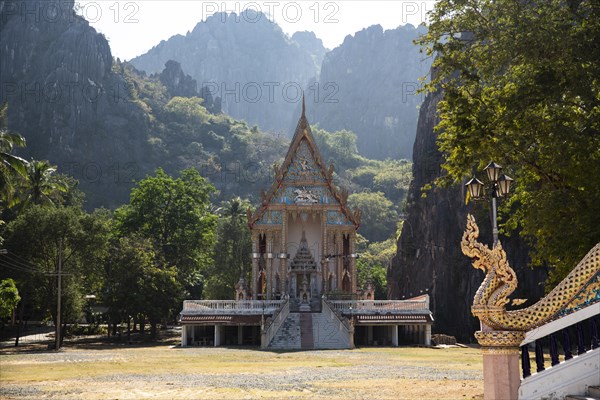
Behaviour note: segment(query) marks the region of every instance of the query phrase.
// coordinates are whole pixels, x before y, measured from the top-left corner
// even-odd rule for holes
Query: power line
[[[13,261],[30,268],[37,269],[44,269],[34,264],[22,257],[12,252],[8,251],[5,255],[13,260]]]
[[[54,273],[44,272],[41,267],[28,263],[18,261],[15,257],[19,257],[15,255],[12,258],[10,254],[3,253],[4,257],[0,258],[1,262],[0,265],[5,266],[14,270],[17,270],[21,272],[34,273],[41,274],[47,276],[63,276],[74,275],[69,273]]]
[[[22,267],[16,266],[18,265],[8,263],[6,262],[2,262],[0,265],[3,265],[1,266],[9,268],[23,272],[33,273],[36,272]]]
[[[4,255],[3,259],[6,259],[14,264],[21,266],[25,268],[30,269],[34,271],[41,272],[44,270],[38,266],[32,264],[28,262],[25,262],[21,261],[11,254],[8,253]]]

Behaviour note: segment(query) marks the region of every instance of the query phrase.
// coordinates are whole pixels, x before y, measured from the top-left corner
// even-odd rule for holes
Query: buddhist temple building
[[[333,183],[334,165],[326,166],[312,135],[302,100],[302,112],[283,165],[274,167],[274,180],[270,189],[261,193],[261,202],[254,212],[248,211],[248,226],[252,235],[252,269],[250,283],[242,276],[235,286],[235,300],[187,300],[181,313],[182,345],[259,345],[264,348],[312,349],[317,348],[352,348],[356,345],[398,345],[402,343],[430,344],[432,319],[427,295],[404,301],[375,300],[373,287],[368,281],[363,289],[357,286],[357,275],[355,242],[361,219],[361,210],[348,208],[348,192]]]
[[[355,240],[360,221],[360,211],[349,209],[347,203],[348,193],[333,185],[333,166],[326,167],[313,138],[303,108],[291,145],[281,167],[276,168],[274,182],[269,191],[262,194],[262,202],[254,214],[248,214],[248,223],[251,230],[253,243],[252,288],[253,299],[280,299],[286,297],[306,303],[318,304],[323,294],[331,292],[352,294],[356,293],[357,285]]]

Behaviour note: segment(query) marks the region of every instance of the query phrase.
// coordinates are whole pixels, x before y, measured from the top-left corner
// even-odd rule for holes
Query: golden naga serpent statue
[[[543,298],[531,306],[520,310],[508,311],[504,308],[509,302],[509,297],[517,287],[518,281],[515,273],[508,263],[506,254],[499,242],[493,249],[477,241],[479,234],[479,229],[472,214],[467,216],[467,226],[461,242],[461,247],[464,254],[473,259],[472,263],[474,268],[483,270],[486,274],[485,278],[475,295],[471,312],[482,322],[494,330],[509,331],[526,331],[543,324],[555,316],[566,307],[571,305],[576,296],[580,295],[583,290],[594,295],[600,285],[600,278],[590,285],[586,285],[593,279],[597,278],[600,273],[600,243],[596,244],[562,282]],[[518,299],[514,299],[513,304],[517,305],[525,301]]]

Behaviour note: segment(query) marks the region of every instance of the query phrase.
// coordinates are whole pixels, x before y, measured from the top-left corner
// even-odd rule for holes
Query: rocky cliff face
[[[318,38],[313,32],[309,31],[298,31],[293,34],[291,39],[307,52],[312,58],[314,62],[317,74],[320,72],[321,66],[325,56],[328,51],[323,45],[322,40]]]
[[[86,20],[75,15],[73,8],[74,1],[1,1],[0,50],[1,89],[0,102],[8,102],[8,126],[26,136],[27,142],[26,155],[59,163],[62,171],[73,175],[80,180],[80,187],[89,192],[103,193],[109,184],[113,196],[125,198],[130,186],[130,181],[124,182],[124,174],[142,167],[139,163],[144,150],[143,129],[147,124],[145,114],[128,96],[128,84],[121,76],[112,72],[112,55],[106,38],[91,28]],[[111,199],[105,199],[107,205],[112,204]]]
[[[314,122],[319,124],[321,128],[332,131],[343,129],[353,130],[357,135],[359,152],[370,158],[411,158],[419,106],[423,100],[423,96],[416,93],[419,86],[419,78],[426,75],[431,65],[431,60],[420,54],[418,46],[413,44],[413,40],[423,33],[425,28],[408,25],[385,31],[378,24],[356,33],[354,36],[347,36],[342,45],[325,55],[318,83],[310,85],[307,91],[307,100],[318,103],[314,106]]]
[[[270,22],[266,16],[249,10],[241,15],[218,13],[197,24],[195,28],[185,36],[178,35],[160,43],[145,54],[130,60],[134,66],[149,73],[159,73],[168,60],[174,60],[201,85],[210,89],[214,97],[221,97],[223,111],[234,117],[257,125],[263,129],[280,132],[286,131],[294,118],[294,111],[301,98],[301,90],[317,72],[315,61],[310,53],[302,46],[285,35],[278,25]],[[309,41],[303,40],[303,45]]]
[[[473,332],[479,329],[479,321],[471,316],[470,309],[473,297],[484,277],[483,272],[472,267],[469,259],[461,253],[460,242],[466,223],[467,212],[474,214],[481,229],[480,240],[491,242],[491,229],[488,211],[483,204],[464,205],[465,194],[464,187],[435,188],[423,199],[421,188],[442,174],[440,166],[443,160],[436,146],[437,136],[433,129],[437,122],[436,107],[441,96],[439,92],[427,96],[420,110],[413,153],[413,180],[410,186],[407,202],[407,217],[397,244],[397,253],[388,272],[388,296],[392,299],[401,299],[427,293],[431,295],[431,308],[434,314],[434,332],[450,334],[464,341],[470,340]],[[546,272],[528,268],[528,248],[516,234],[508,238],[500,238],[507,253],[509,262],[517,274],[520,284],[513,297],[530,299],[526,307],[543,295]]]
[[[214,98],[210,90],[204,87],[200,88],[200,93],[198,89],[197,81],[190,76],[184,73],[180,64],[174,60],[170,60],[165,63],[164,70],[158,76],[158,80],[165,86],[169,93],[169,97],[202,97],[204,100],[202,104],[210,112],[216,114],[221,112],[221,101],[220,97]]]

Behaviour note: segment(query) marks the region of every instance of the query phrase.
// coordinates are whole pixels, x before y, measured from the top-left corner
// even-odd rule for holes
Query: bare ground
[[[481,356],[478,349],[470,348],[433,349],[404,347],[398,348],[366,348],[349,350],[278,352],[263,351],[253,348],[181,348],[165,342],[152,346],[139,345],[127,346],[118,345],[76,344],[59,352],[41,351],[32,349],[16,351],[5,348],[0,351],[0,399],[239,399],[272,398],[281,399],[471,399],[482,398],[483,389]]]

